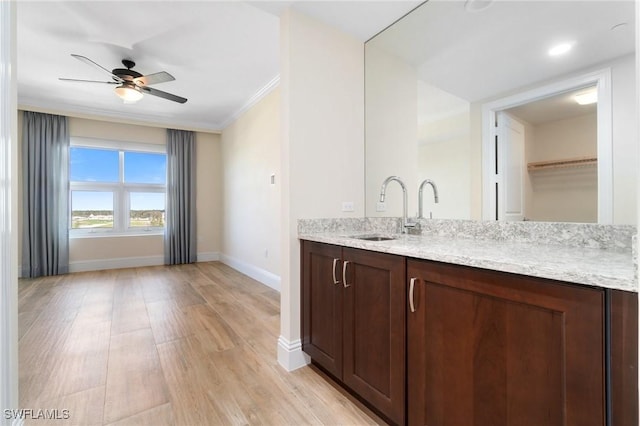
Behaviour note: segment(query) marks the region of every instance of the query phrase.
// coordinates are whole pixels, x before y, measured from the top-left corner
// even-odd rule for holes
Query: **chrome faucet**
[[[415,223],[410,223],[408,219],[407,210],[407,190],[405,185],[399,177],[395,176],[390,176],[384,180],[381,189],[380,198],[380,202],[385,202],[386,191],[387,185],[392,181],[396,181],[401,187],[403,191],[403,222],[402,233],[407,233],[407,228],[415,227]]]
[[[432,187],[434,195],[434,200],[437,204],[439,201],[437,188],[435,182],[429,179],[424,179],[420,185],[419,190],[419,198],[418,203],[419,209],[418,218],[424,218],[423,213],[423,192],[424,188],[428,183]]]

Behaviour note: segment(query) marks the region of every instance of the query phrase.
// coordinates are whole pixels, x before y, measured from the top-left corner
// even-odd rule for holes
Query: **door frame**
[[[494,172],[496,168],[494,146],[496,115],[500,111],[576,89],[596,85],[598,97],[597,110],[597,159],[598,174],[597,178],[598,194],[598,224],[613,224],[613,164],[611,68],[602,69],[539,87],[483,104],[482,112],[482,220],[495,220],[496,193],[495,185],[498,181]]]
[[[0,236],[0,310],[0,409],[19,409],[18,390],[19,385],[18,358],[18,238],[17,232],[18,192],[17,100],[17,85],[16,68],[17,48],[16,42],[17,27],[16,23],[17,9],[16,2],[0,1]],[[1,425],[22,424],[22,419],[18,419],[13,413],[8,419],[5,414],[0,422]]]
[[[526,132],[524,124],[516,117],[504,110],[496,111],[496,124],[495,133],[498,137],[495,145],[499,155],[496,179],[502,187],[501,191],[497,193],[498,199],[497,206],[501,206],[500,211],[496,211],[497,215],[496,219],[508,221],[524,220],[526,211],[524,190],[525,184],[526,162],[525,164],[526,154],[525,150],[526,138]],[[507,195],[510,185],[507,178],[507,171],[512,164],[507,159],[512,150],[506,146],[513,144],[513,139],[507,136],[508,130],[515,130],[517,127],[522,135],[522,151],[518,158],[520,169],[520,198],[519,202],[520,208],[520,214],[516,215],[519,219],[509,217],[507,205],[509,197]]]

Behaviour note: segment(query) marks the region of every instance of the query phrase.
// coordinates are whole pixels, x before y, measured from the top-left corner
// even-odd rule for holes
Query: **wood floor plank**
[[[85,285],[86,291],[79,307],[76,320],[101,322],[106,321],[111,321],[113,312],[115,285],[115,281],[100,274],[83,274],[78,281]]]
[[[195,331],[195,333],[199,334],[205,338],[209,348],[217,352],[231,349],[240,344],[241,339],[221,316],[207,305],[192,305],[187,308],[187,316]]]
[[[151,425],[156,426],[170,426],[175,424],[175,420],[173,414],[172,404],[168,403],[150,409],[140,413],[113,423],[109,423],[109,426],[147,426]]]
[[[150,325],[141,285],[127,275],[120,276],[116,281],[113,299],[112,334],[126,333],[142,329],[148,329]]]
[[[351,424],[364,425],[385,424],[380,418],[367,410],[366,414],[362,411],[363,407],[343,390],[337,390],[336,385],[310,367],[303,367],[284,377],[284,379],[290,386],[294,386],[299,391],[295,394],[302,404],[310,408],[321,420],[322,424]]]
[[[188,336],[194,333],[188,318],[186,312],[170,300],[160,300],[146,303],[149,320],[153,333],[156,344],[159,344],[178,339]]]
[[[256,416],[268,418],[273,415],[271,411],[277,411],[291,422],[298,424],[319,424],[318,418],[304,406],[295,404],[296,400],[295,396],[291,389],[285,386],[283,381],[278,377],[276,372],[263,362],[259,356],[246,346],[242,346],[220,354],[215,358],[216,366],[221,372],[225,389],[230,389],[230,395],[234,396],[234,402],[246,412],[252,413]]]
[[[227,424],[228,419],[217,407],[214,401],[218,394],[224,394],[223,383],[218,371],[213,363],[208,361],[208,352],[201,338],[197,336],[191,336],[158,345],[158,350],[169,391],[175,419],[177,425],[217,424]]]
[[[24,311],[19,313],[18,318],[18,326],[19,330],[18,333],[19,335],[18,338],[20,341],[27,332],[36,321],[41,312],[41,311],[36,310],[34,311]]]
[[[288,373],[276,362],[277,339],[280,333],[279,293],[217,261],[190,265],[162,266],[83,273],[19,281],[20,357],[20,406],[27,408],[58,408],[71,410],[72,421],[60,424],[117,425],[263,425],[382,424],[380,420],[317,372],[307,367]]]
[[[62,361],[63,348],[71,331],[72,322],[65,317],[59,320],[50,320],[34,323],[19,343],[19,382],[20,390],[19,394],[21,407],[33,407],[39,400],[40,396],[46,388],[49,378],[52,373]]]
[[[104,394],[105,390],[104,386],[89,389],[76,393],[44,401],[39,408],[49,410],[55,410],[57,419],[47,420],[40,419],[26,420],[24,425],[30,425],[37,426],[44,425],[59,426],[78,425],[95,426],[102,425],[102,420],[104,405]]]
[[[40,284],[36,279],[27,279],[23,280],[20,280],[18,294],[18,309],[20,313],[31,312],[35,311],[40,312],[49,301],[50,299],[50,294],[53,290],[53,287],[45,284]]]
[[[112,335],[110,345],[105,399],[104,422],[111,423],[137,414],[155,407],[170,402],[151,328],[147,328],[125,333]]]
[[[197,304],[202,304],[206,302],[197,291],[187,282],[182,279],[172,279],[166,276],[161,278],[157,277],[144,283],[143,287],[144,297],[146,302],[167,301],[169,300],[181,307]]]
[[[106,382],[110,332],[111,325],[110,321],[97,322],[89,320],[76,320],[72,326],[65,344],[61,349],[60,360],[51,373],[47,385],[40,398],[45,400],[58,398],[101,386],[104,387]]]

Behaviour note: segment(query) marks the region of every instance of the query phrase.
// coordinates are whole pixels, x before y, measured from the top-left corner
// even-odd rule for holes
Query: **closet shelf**
[[[557,160],[546,161],[538,162],[534,162],[528,163],[527,167],[528,171],[532,171],[547,170],[565,168],[571,168],[587,166],[597,166],[597,157],[583,157],[581,158],[576,158]]]

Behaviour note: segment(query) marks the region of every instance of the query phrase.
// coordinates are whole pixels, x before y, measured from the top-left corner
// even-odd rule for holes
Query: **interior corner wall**
[[[639,151],[637,121],[638,123],[638,108],[636,104],[636,93],[638,89],[636,82],[636,76],[640,70],[636,69],[635,56],[632,54],[616,61],[611,64],[611,69],[613,112],[612,129],[613,153],[613,202],[613,224],[627,224],[638,225],[637,218],[638,167],[637,160]]]
[[[280,155],[280,91],[277,87],[222,132],[222,160],[224,165],[223,190],[223,239],[221,261],[275,289],[280,290],[280,196],[281,188]]]
[[[377,212],[377,206],[383,181],[390,176],[399,176],[404,183],[410,196],[408,200],[408,214],[413,217],[417,210],[417,197],[419,182],[419,172],[418,121],[416,115],[418,107],[418,78],[415,68],[397,57],[375,46],[367,46],[365,57],[367,72],[365,84],[365,96],[368,101],[366,113],[366,138],[367,144],[365,164],[366,170],[366,211],[368,216],[399,217],[403,215],[403,193],[397,184],[393,182],[386,194],[384,212]]]
[[[297,220],[303,218],[342,217],[364,217],[364,43],[351,36],[288,8],[281,17],[281,65],[282,179],[281,242],[282,246],[281,289],[281,333],[278,345],[278,363],[289,370],[301,367],[306,361],[301,351],[300,304],[300,245],[297,236]],[[354,212],[342,212],[343,201],[354,202]]]
[[[197,161],[196,165],[197,179],[197,249],[199,261],[218,260],[221,244],[221,227],[222,205],[221,182],[222,176],[221,163],[220,135],[196,132],[196,141]],[[71,272],[127,267],[157,265],[164,263],[163,235],[144,235],[142,236],[102,236],[94,238],[71,238],[69,246],[69,266]],[[166,144],[166,129],[162,128],[73,117],[69,117],[69,130],[71,137],[81,137],[154,144]],[[18,235],[22,236],[22,202],[20,189],[19,200],[19,221]],[[22,112],[20,110],[18,127],[21,134]],[[19,187],[22,188],[21,176],[19,176]],[[18,138],[21,144],[21,135]]]

